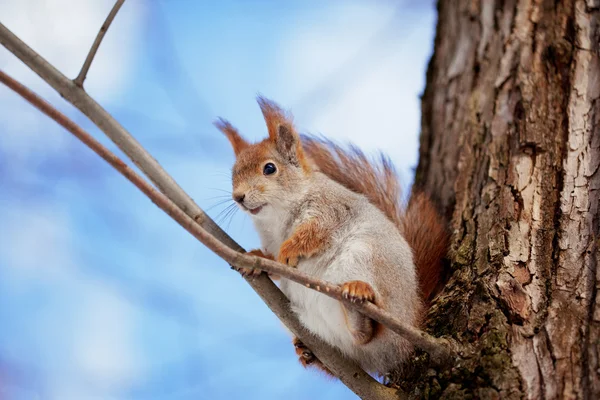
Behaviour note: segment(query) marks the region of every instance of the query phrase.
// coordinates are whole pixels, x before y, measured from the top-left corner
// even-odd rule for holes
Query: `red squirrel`
[[[241,209],[250,215],[260,236],[262,247],[250,254],[273,259],[326,281],[341,285],[344,296],[354,301],[369,301],[393,314],[405,323],[418,326],[428,303],[435,294],[441,281],[442,264],[448,247],[448,236],[445,224],[426,194],[414,192],[406,207],[401,207],[399,182],[392,163],[383,155],[380,162],[372,162],[356,147],[346,150],[330,141],[297,134],[290,114],[271,101],[259,96],[258,101],[267,126],[268,138],[253,144],[244,139],[230,123],[222,118],[214,124],[229,139],[236,157],[232,171],[233,197]],[[395,333],[340,302],[289,280],[281,279],[279,285],[290,301],[292,309],[306,328],[355,361],[366,371],[382,375],[401,364],[412,351],[411,344]],[[327,369],[298,338],[294,338],[293,343],[302,366],[315,366],[328,373]],[[241,268],[241,274],[258,275],[260,270]]]

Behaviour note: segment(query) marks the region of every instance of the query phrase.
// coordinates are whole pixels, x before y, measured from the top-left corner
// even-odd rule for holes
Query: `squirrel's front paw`
[[[297,267],[299,260],[301,255],[297,248],[297,247],[293,241],[287,240],[282,245],[280,249],[277,261],[292,267]]]
[[[263,271],[259,269],[243,267],[239,268],[232,266],[233,269],[239,272],[243,277],[247,277],[254,278],[261,275]],[[265,255],[260,249],[256,249],[250,251],[245,254],[252,255],[268,259],[273,259],[272,257]]]
[[[351,281],[343,284],[342,287],[342,296],[347,299],[354,303],[362,303],[366,301],[373,302],[375,301],[375,293],[372,287],[368,283],[361,281]]]
[[[262,274],[263,272],[264,271],[258,269],[252,268],[245,268],[247,267],[238,268],[234,266],[231,268],[237,271],[244,277],[254,278]]]

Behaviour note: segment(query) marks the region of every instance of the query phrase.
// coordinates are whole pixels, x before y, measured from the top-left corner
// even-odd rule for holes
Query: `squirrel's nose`
[[[242,203],[244,201],[245,195],[246,194],[241,194],[237,195],[234,195],[234,200],[238,203]]]

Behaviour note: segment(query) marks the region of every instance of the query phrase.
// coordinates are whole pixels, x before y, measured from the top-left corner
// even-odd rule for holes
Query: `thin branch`
[[[201,241],[213,251],[229,263],[238,267],[249,267],[259,269],[288,279],[322,293],[327,296],[342,302],[357,310],[363,314],[373,319],[395,332],[414,345],[428,352],[433,362],[440,364],[448,360],[454,353],[450,342],[444,339],[436,338],[422,331],[400,321],[388,312],[380,308],[371,302],[355,303],[343,296],[341,286],[314,278],[296,269],[274,261],[236,252],[227,247],[214,238],[202,237]]]
[[[283,277],[322,293],[330,297],[343,302],[392,330],[413,344],[428,352],[432,358],[441,361],[449,357],[452,353],[449,344],[446,340],[435,338],[422,331],[403,323],[384,310],[369,302],[361,303],[355,303],[343,297],[341,286],[316,279],[297,269],[289,267],[277,262],[241,253],[226,246],[179,209],[172,201],[152,187],[114,154],[68,118],[32,92],[0,71],[0,81],[19,93],[27,100],[64,127],[105,160],[150,198],[156,205],[169,215],[201,242],[227,262],[238,267],[248,267],[260,269]]]
[[[78,109],[85,115],[107,135],[157,187],[162,192],[172,200],[185,212],[225,244],[239,251],[244,250],[197,206],[190,197],[128,131],[123,128],[114,118],[81,88],[76,85],[15,35],[0,22],[0,43],[23,62],[53,88],[64,98]]]
[[[306,330],[291,311],[288,300],[272,281],[263,275],[252,281],[247,280],[269,307],[285,325],[309,347],[312,351],[345,385],[363,399],[398,399],[399,392],[383,386],[336,350]],[[41,98],[0,70],[0,81],[6,85],[73,134],[116,169],[145,194],[158,206],[204,244],[208,243],[218,248],[222,246],[230,251],[230,256],[237,257],[243,249],[233,242],[237,249],[230,248],[210,233],[210,229],[198,224],[200,218],[192,219],[189,213],[185,213],[178,205],[167,196],[155,189],[117,157],[76,124]],[[4,43],[5,38],[2,24],[0,24],[0,42]],[[46,62],[37,55],[32,63],[42,64]],[[171,179],[156,162],[155,168]],[[196,216],[204,216],[203,212],[192,202],[199,212]],[[50,72],[61,73],[48,65]],[[168,189],[174,190],[181,201],[181,195],[172,187]],[[254,264],[254,257],[245,260]],[[43,68],[44,74],[49,70]],[[205,221],[213,221],[206,217]],[[76,90],[77,86],[70,86]],[[280,268],[287,268],[279,264]],[[145,152],[140,146],[140,151]]]
[[[119,10],[124,3],[125,0],[117,0],[99,31],[82,67],[77,77],[73,81],[77,86],[82,87],[85,79],[100,45],[106,33],[113,21]]]

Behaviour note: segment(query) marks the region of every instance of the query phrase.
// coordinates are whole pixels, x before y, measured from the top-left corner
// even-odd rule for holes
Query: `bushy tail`
[[[421,192],[413,191],[406,207],[402,207],[401,190],[396,170],[390,160],[381,153],[380,160],[371,160],[359,149],[352,145],[346,149],[327,139],[303,135],[302,142],[306,154],[316,165],[321,172],[351,190],[364,195],[396,224],[412,249],[422,298],[428,303],[438,292],[443,282],[443,261],[448,247],[449,239],[446,224],[427,195]]]

